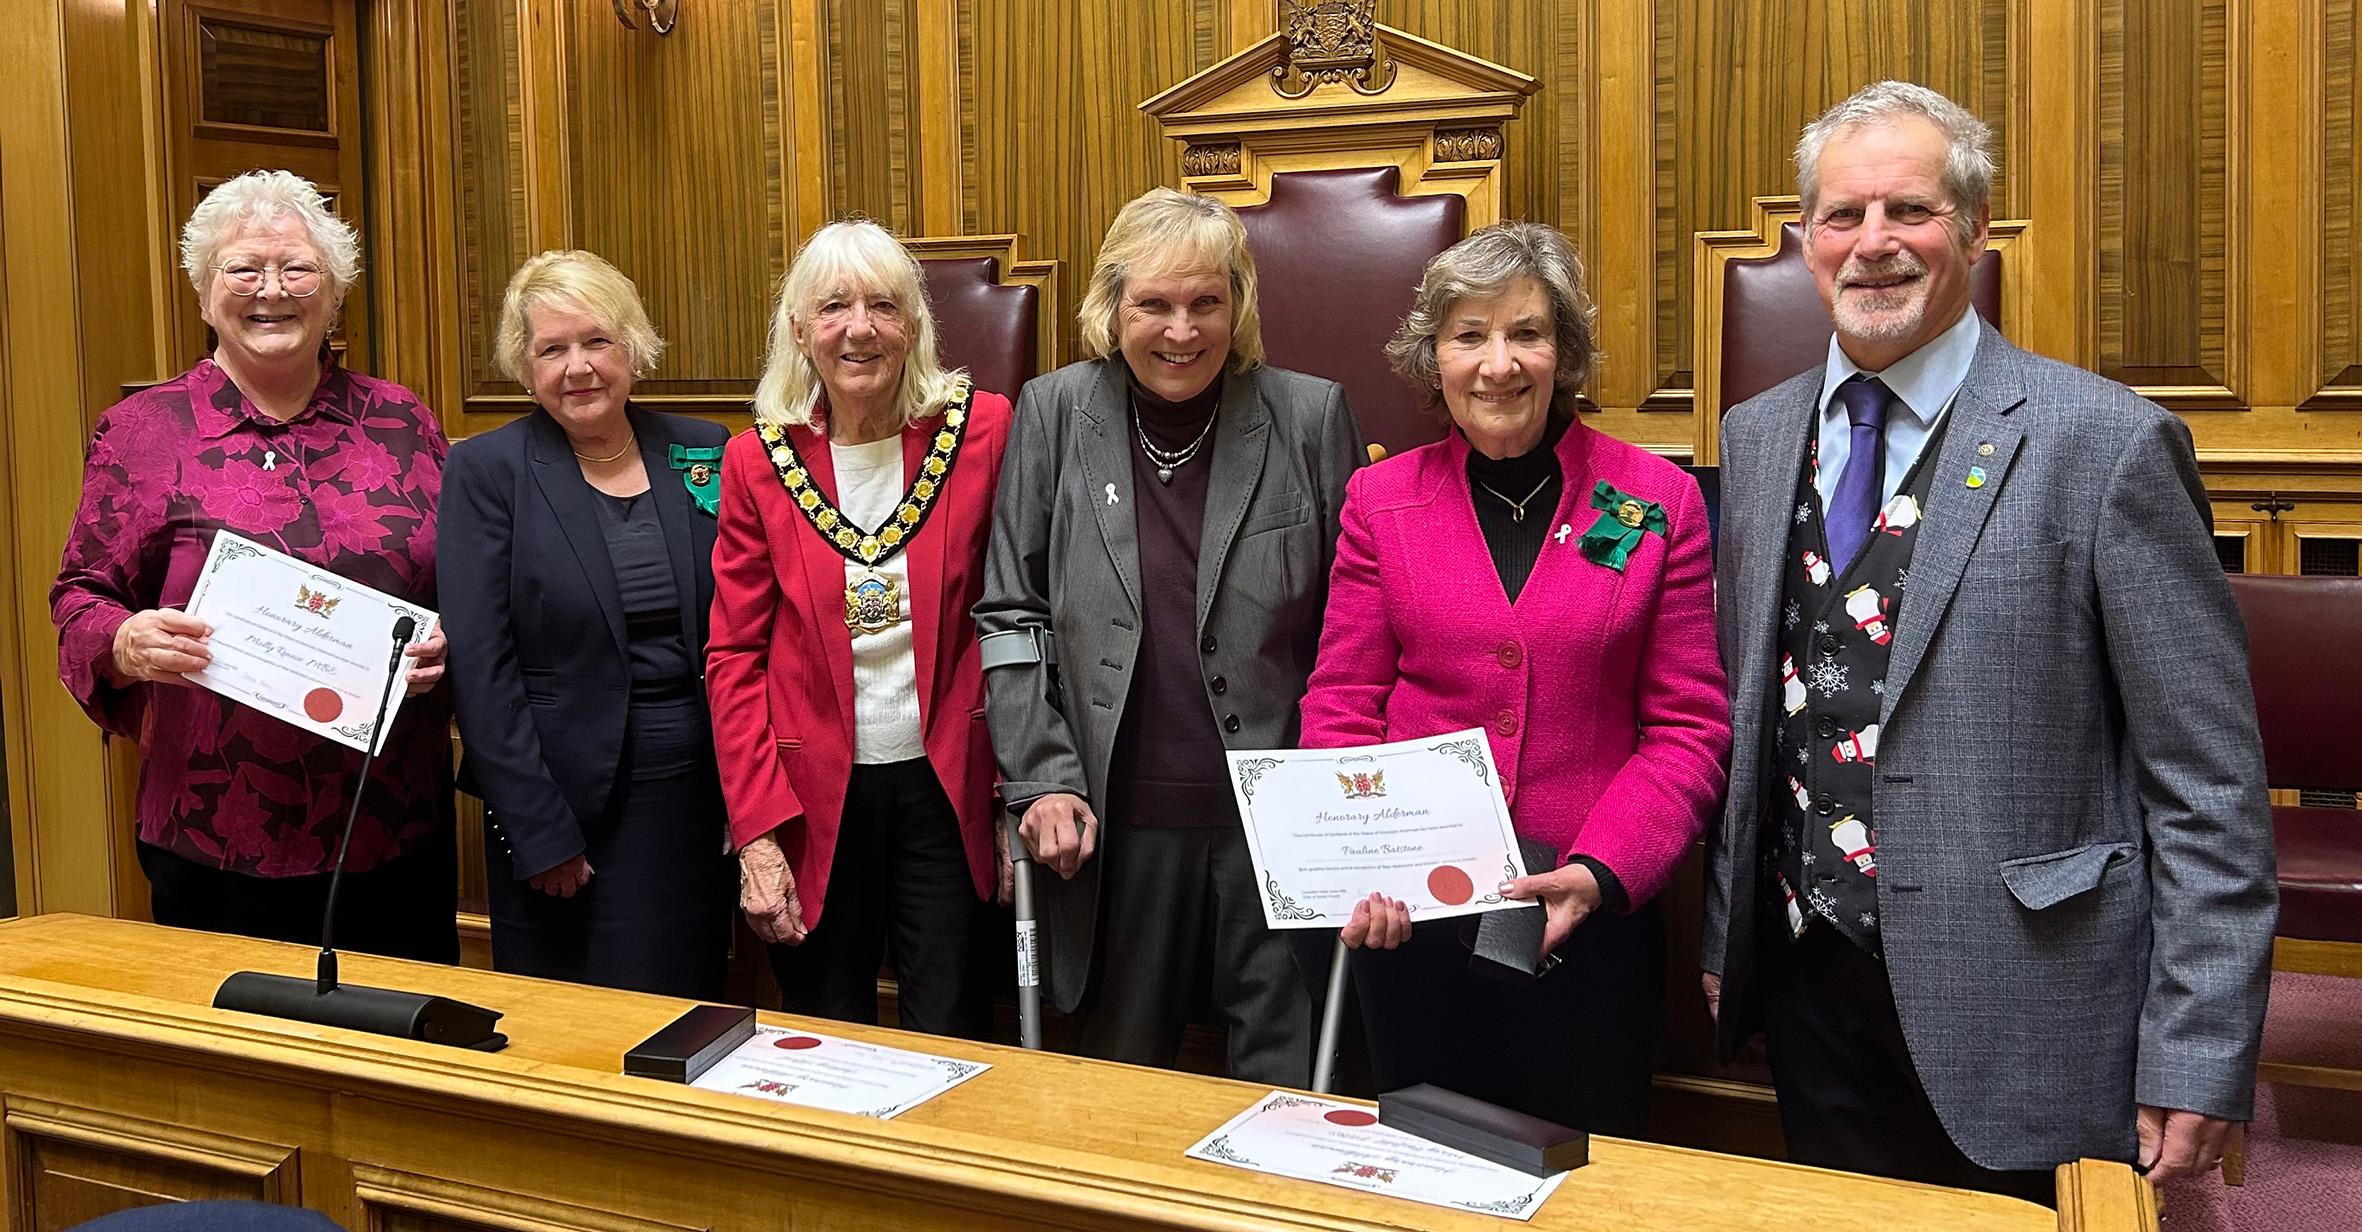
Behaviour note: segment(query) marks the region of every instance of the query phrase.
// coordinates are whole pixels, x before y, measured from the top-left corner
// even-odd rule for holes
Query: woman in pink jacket
[[[1642,1127],[1656,1049],[1666,949],[1656,896],[1721,802],[1730,734],[1712,620],[1710,531],[1698,484],[1671,463],[1585,426],[1575,416],[1577,390],[1592,362],[1592,312],[1572,245],[1547,225],[1505,222],[1474,234],[1429,263],[1411,315],[1388,348],[1395,369],[1449,410],[1453,434],[1356,474],[1348,488],[1319,657],[1301,708],[1305,747],[1357,746],[1483,728],[1532,874],[1505,886],[1508,897],[1540,900],[1546,913],[1536,978],[1492,979],[1471,967],[1474,918],[1413,923],[1405,904],[1372,894],[1345,928],[1381,1091],[1424,1081],[1596,1132],[1631,1135]]]

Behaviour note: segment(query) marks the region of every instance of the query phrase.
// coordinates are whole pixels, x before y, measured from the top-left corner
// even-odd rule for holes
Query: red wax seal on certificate
[[[818,1047],[823,1041],[815,1037],[792,1035],[783,1037],[775,1041],[774,1047],[789,1050],[803,1050]]]
[[[1337,1109],[1325,1114],[1324,1119],[1333,1124],[1349,1127],[1363,1127],[1378,1123],[1378,1118],[1374,1114],[1358,1109]]]
[[[1468,902],[1473,896],[1473,882],[1467,873],[1455,866],[1443,865],[1431,870],[1427,879],[1428,890],[1438,901],[1446,905],[1455,906]]]
[[[333,721],[342,713],[343,699],[336,691],[323,687],[314,689],[305,695],[303,703],[305,714],[315,722],[326,724]]]

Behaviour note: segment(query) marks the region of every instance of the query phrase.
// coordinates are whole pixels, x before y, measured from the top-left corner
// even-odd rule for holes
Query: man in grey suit
[[[1809,266],[1837,328],[1826,363],[1732,410],[1722,428],[1725,506],[1718,557],[1718,623],[1733,698],[1734,759],[1725,821],[1711,840],[1703,983],[1727,1053],[1761,1026],[1794,1160],[2050,1200],[2050,1168],[2082,1156],[2132,1160],[2158,1182],[2215,1167],[2231,1123],[2249,1117],[2276,908],[2273,846],[2240,621],[2210,544],[2210,514],[2185,425],[2118,384],[2014,348],[1970,310],[1970,270],[1989,230],[1990,136],[1970,113],[1925,87],[1890,81],[1866,88],[1808,126],[1797,151]]]
[[[1171,1065],[1188,1011],[1201,989],[1226,1021],[1231,1074],[1252,1081],[1303,1087],[1311,1075],[1314,952],[1306,935],[1269,930],[1229,784],[1225,749],[1293,747],[1299,732],[1298,704],[1315,659],[1346,482],[1364,456],[1341,390],[1334,382],[1262,366],[1253,261],[1238,217],[1217,201],[1158,188],[1125,206],[1109,230],[1080,313],[1084,347],[1102,358],[1071,365],[1024,387],[1001,476],[979,622],[992,744],[1029,853],[1060,876],[1038,890],[1049,988],[1083,1054],[1144,1065]]]

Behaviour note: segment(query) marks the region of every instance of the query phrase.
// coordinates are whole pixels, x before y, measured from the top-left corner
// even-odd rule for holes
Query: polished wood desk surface
[[[333,1083],[391,1101],[464,1101],[478,1118],[544,1131],[554,1117],[590,1120],[615,1133],[650,1134],[734,1156],[757,1151],[770,1171],[811,1171],[905,1198],[1003,1209],[1010,1201],[1043,1202],[1131,1227],[1503,1229],[1497,1220],[1189,1160],[1183,1150],[1264,1093],[1256,1085],[769,1013],[763,1020],[991,1063],[993,1070],[887,1123],[621,1075],[622,1053],[678,1014],[685,1004],[667,998],[342,954],[344,981],[449,995],[502,1011],[508,1050],[483,1054],[214,1010],[208,1004],[222,977],[239,968],[309,975],[313,954],[304,948],[91,917],[52,915],[0,924],[0,1038],[71,1032],[76,1049],[186,1055],[189,1064],[249,1072],[266,1065],[295,1083]],[[2089,1161],[2062,1169],[2062,1213],[2003,1198],[1638,1142],[1596,1139],[1590,1165],[1574,1171],[1532,1222],[1532,1228],[1755,1229],[1806,1219],[1820,1232],[1941,1228],[1964,1232],[2154,1228],[2154,1201],[2129,1168]]]

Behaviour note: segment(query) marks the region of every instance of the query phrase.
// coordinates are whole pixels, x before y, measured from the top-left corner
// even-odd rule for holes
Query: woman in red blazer
[[[1542,900],[1547,915],[1536,978],[1495,979],[1470,967],[1473,921],[1413,922],[1403,904],[1373,894],[1346,929],[1381,1090],[1426,1081],[1595,1132],[1635,1134],[1645,1114],[1662,996],[1665,938],[1654,898],[1721,803],[1730,735],[1712,617],[1710,533],[1698,484],[1674,465],[1579,423],[1573,404],[1592,357],[1591,312],[1573,247],[1551,227],[1511,222],[1479,231],[1429,264],[1409,318],[1387,350],[1397,369],[1449,410],[1453,434],[1356,474],[1348,490],[1319,656],[1301,707],[1305,747],[1342,747],[1412,739],[1475,727],[1485,730],[1532,874],[1507,885],[1510,898]]]
[[[992,502],[1011,413],[1005,396],[971,389],[964,372],[942,370],[918,263],[892,236],[871,222],[837,222],[813,234],[782,281],[753,428],[732,438],[724,453],[707,680],[731,840],[741,866],[741,908],[769,948],[786,1010],[875,1023],[875,977],[890,937],[904,1028],[980,1038],[988,1032],[996,962],[1008,954],[992,905],[1002,895],[979,651],[968,612],[979,597]]]

